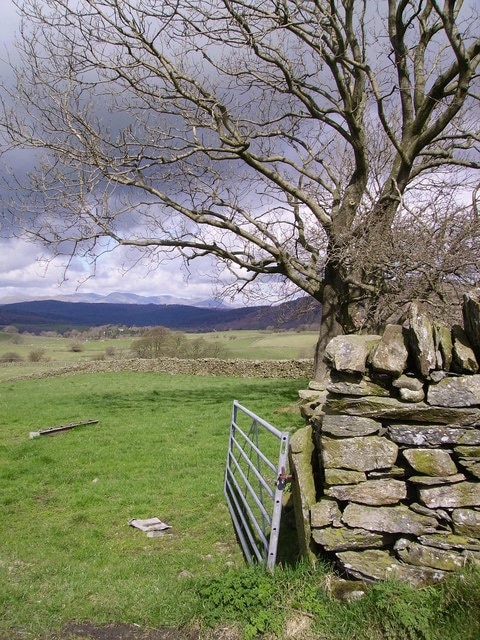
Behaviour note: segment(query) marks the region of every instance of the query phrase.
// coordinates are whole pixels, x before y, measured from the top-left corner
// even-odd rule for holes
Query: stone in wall
[[[444,532],[434,534],[430,534],[419,536],[418,540],[421,544],[447,550],[466,550],[480,552],[480,540],[472,538]]]
[[[328,414],[353,415],[380,420],[402,422],[406,421],[424,423],[428,422],[448,425],[471,426],[480,425],[480,409],[474,407],[468,408],[456,408],[432,406],[422,402],[418,403],[405,403],[391,397],[381,397],[371,396],[359,398],[347,396],[340,397],[327,397],[325,410]]]
[[[409,508],[419,514],[428,516],[433,517],[442,524],[446,523],[450,524],[453,522],[451,517],[447,511],[442,509],[430,509],[424,506],[414,502],[409,504]]]
[[[365,471],[390,467],[394,464],[397,456],[398,448],[396,444],[378,436],[335,439],[332,438],[322,437],[321,442],[321,459],[325,468],[341,468],[350,469],[358,471]]]
[[[323,401],[314,400],[309,402],[303,403],[300,408],[300,412],[303,419],[307,422],[312,422],[313,420],[323,416]]]
[[[429,386],[427,400],[430,405],[449,407],[467,407],[480,405],[480,375],[471,375],[452,378],[452,377],[445,378],[436,384]]]
[[[335,528],[329,527],[328,528],[316,529],[312,529],[312,536],[315,542],[323,547],[325,551],[331,552],[344,551],[348,549],[361,549],[384,548],[387,544],[392,542],[391,536],[386,534],[369,531],[362,529]]]
[[[360,528],[372,531],[390,533],[396,533],[418,535],[435,532],[438,526],[438,522],[435,518],[419,514],[411,510],[405,505],[378,507],[367,506],[353,503],[351,503],[346,506],[342,516],[342,521],[348,526],[352,528]]]
[[[415,301],[410,305],[408,317],[408,332],[409,350],[410,354],[414,360],[417,370],[423,377],[427,378],[431,372],[437,368],[437,361],[435,345],[433,333],[433,323],[429,316],[421,311],[419,303]]]
[[[311,506],[310,513],[310,521],[312,528],[320,528],[332,525],[337,526],[341,526],[341,512],[336,501],[334,500],[323,498]]]
[[[473,374],[478,372],[479,368],[474,352],[468,340],[466,333],[462,327],[458,325],[454,325],[452,328],[453,352],[453,360],[452,369],[460,373],[469,373]]]
[[[394,548],[399,559],[411,565],[418,566],[425,566],[444,571],[452,571],[462,568],[469,561],[475,564],[480,564],[480,554],[470,551],[465,551],[447,550],[420,544],[409,539],[401,538],[395,544]]]
[[[290,439],[289,454],[290,469],[295,479],[292,485],[292,494],[294,506],[296,525],[300,550],[303,556],[314,562],[314,557],[310,548],[311,533],[310,524],[310,506],[316,503],[316,493],[314,480],[312,472],[312,458],[314,450],[311,427],[307,426],[293,433]]]
[[[413,449],[407,449],[403,451],[403,456],[414,470],[418,473],[430,476],[450,476],[456,474],[458,470],[450,455],[447,451],[440,449],[430,449],[417,448]]]
[[[438,447],[443,445],[456,444],[480,444],[480,430],[471,428],[463,428],[459,425],[421,424],[417,425],[400,423],[401,424],[389,424],[387,428],[388,437],[397,444],[402,445],[414,445],[422,447]]]
[[[387,469],[376,470],[372,470],[368,472],[368,478],[371,479],[390,478],[403,479],[407,476],[404,468],[395,465]]]
[[[436,486],[449,485],[458,483],[466,481],[466,476],[462,473],[458,473],[453,475],[447,476],[431,476],[425,475],[409,476],[407,481],[413,485],[427,486]]]
[[[388,373],[395,377],[400,376],[406,369],[408,357],[408,351],[405,343],[404,330],[400,325],[386,325],[385,330],[379,342],[372,350],[369,357],[369,363],[373,371]]]
[[[464,446],[460,445],[454,447],[454,453],[461,457],[480,459],[480,446]]]
[[[475,511],[474,509],[460,508],[458,509],[453,509],[452,516],[454,531],[457,535],[480,539],[480,511]]]
[[[480,301],[478,297],[471,294],[465,294],[463,300],[463,314],[464,328],[470,343],[476,355],[477,361],[480,361]]]
[[[322,420],[321,425],[322,434],[337,437],[355,437],[366,436],[376,434],[381,430],[381,423],[371,419],[353,416],[333,415],[325,415]]]
[[[368,480],[358,484],[333,486],[325,490],[325,495],[334,498],[339,501],[343,502],[347,501],[370,505],[392,505],[397,504],[402,500],[406,498],[407,491],[405,482],[398,480],[388,479]]]
[[[480,483],[464,482],[454,484],[428,488],[419,490],[419,495],[420,501],[428,507],[433,508],[443,508],[450,509],[473,506],[480,507]]]
[[[365,472],[348,469],[336,468],[326,468],[324,471],[324,483],[325,487],[336,485],[344,485],[357,484],[366,481],[367,477]]]
[[[459,458],[458,462],[459,466],[463,468],[470,475],[474,477],[472,478],[480,479],[480,460],[476,459],[468,458]]]
[[[331,372],[330,381],[327,385],[328,392],[335,394],[359,396],[368,396],[372,395],[381,396],[389,396],[390,392],[389,389],[368,377],[359,374],[355,374],[340,372]]]
[[[381,336],[363,335],[353,335],[338,336],[338,338],[333,338],[327,346],[324,357],[325,361],[330,365],[332,369],[349,373],[364,373],[366,369],[366,362],[372,347],[380,341]]]
[[[445,371],[449,371],[451,367],[453,358],[453,346],[451,330],[446,325],[438,323],[434,323],[434,330],[433,334],[437,360],[437,368]]]
[[[422,380],[415,376],[410,374],[410,375],[403,374],[397,378],[392,381],[392,386],[399,389],[404,388],[413,391],[418,391],[423,390],[424,384]]]
[[[346,551],[337,553],[336,556],[342,569],[352,578],[369,581],[391,579],[396,579],[408,582],[415,586],[422,586],[440,581],[445,577],[446,573],[440,570],[427,567],[416,567],[399,562],[390,552],[382,550],[370,549],[363,551]]]
[[[400,400],[407,402],[412,402],[416,403],[421,402],[425,399],[424,384],[422,380],[414,376],[401,375],[398,379],[393,380],[392,385],[394,388],[398,389]]]

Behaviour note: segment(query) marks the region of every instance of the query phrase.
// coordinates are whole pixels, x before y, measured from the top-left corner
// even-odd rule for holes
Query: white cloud
[[[66,270],[66,259],[56,257],[49,260],[42,258],[40,248],[19,239],[11,240],[0,240],[0,301],[12,298],[20,299],[54,297],[79,292],[84,293],[91,292],[103,295],[118,291],[147,296],[156,295],[169,295],[191,299],[192,302],[212,297],[214,286],[213,278],[207,272],[208,264],[203,264],[204,269],[193,272],[188,281],[180,259],[174,259],[158,265],[154,270],[147,264],[138,263],[130,268],[132,264],[126,250],[119,248],[101,257],[97,263],[94,276],[90,277],[91,271],[90,265],[77,256],[73,259]]]

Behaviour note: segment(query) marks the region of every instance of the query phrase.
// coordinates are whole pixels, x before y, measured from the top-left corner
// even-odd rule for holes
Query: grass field
[[[289,359],[312,358],[314,354],[314,349],[318,336],[318,332],[283,332],[255,331],[234,331],[203,334],[205,338],[222,345],[229,353],[230,357],[253,359]]]
[[[232,529],[223,495],[223,475],[232,399],[238,397],[253,410],[283,426],[299,424],[297,414],[275,413],[275,408],[295,403],[298,382],[175,377],[152,374],[99,374],[12,383],[2,386],[0,394],[1,420],[0,468],[1,506],[0,598],[1,602],[0,630],[8,635],[20,630],[24,638],[37,638],[41,632],[57,630],[69,620],[93,620],[98,623],[118,619],[148,626],[181,624],[187,621],[193,607],[192,592],[184,586],[187,579],[218,575],[228,566],[240,566],[243,562]],[[145,518],[157,516],[173,526],[172,533],[160,539],[147,539],[145,534],[126,525],[131,518]],[[29,439],[29,432],[86,419],[98,419],[98,425],[85,426],[54,436]]]
[[[120,359],[134,356],[130,345],[138,338],[132,337],[82,340],[70,338],[12,334],[0,331],[0,382],[19,375],[27,375],[80,362],[86,362],[97,359]],[[266,331],[231,331],[200,334],[186,334],[187,338],[193,341],[200,337],[212,344],[221,347],[224,358],[237,358],[255,360],[312,358],[317,337],[316,332],[282,332],[278,333]],[[16,361],[4,363],[2,359],[8,354],[13,354],[19,357]],[[38,362],[32,362],[32,355],[42,353]]]
[[[346,605],[331,597],[331,573],[321,565],[315,570],[284,564],[271,577],[262,570],[246,568],[233,532],[222,489],[231,405],[234,397],[280,429],[295,429],[303,424],[293,406],[306,381],[161,375],[153,373],[107,373],[4,382],[0,386],[0,632],[1,640],[79,640],[79,636],[61,632],[69,622],[100,624],[110,622],[132,623],[147,628],[200,625],[206,635],[210,624],[222,630],[224,639],[238,637],[225,631],[237,628],[239,637],[302,637],[323,640],[479,640],[480,572],[469,569],[437,588],[417,589],[391,583],[374,586],[362,600]],[[154,539],[128,525],[129,519],[157,516],[172,526],[172,532]],[[54,436],[29,439],[29,432],[87,419],[99,420],[97,425],[79,427]]]

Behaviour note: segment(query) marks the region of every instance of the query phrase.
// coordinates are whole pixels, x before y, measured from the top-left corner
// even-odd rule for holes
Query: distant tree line
[[[131,348],[136,357],[149,359],[154,358],[168,357],[189,358],[202,358],[211,357],[220,358],[225,357],[226,350],[220,345],[207,340],[201,337],[193,339],[188,337],[185,333],[170,330],[164,327],[155,327],[144,332],[143,336],[133,342]]]

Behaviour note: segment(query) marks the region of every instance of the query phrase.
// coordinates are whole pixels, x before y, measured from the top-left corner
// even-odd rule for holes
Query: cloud
[[[213,297],[220,281],[231,282],[233,273],[244,277],[246,273],[219,271],[211,258],[196,259],[191,265],[191,273],[186,272],[181,258],[160,261],[154,249],[142,258],[138,250],[120,247],[110,252],[109,240],[97,240],[96,249],[107,250],[97,260],[95,267],[79,254],[73,258],[44,256],[42,248],[19,239],[0,240],[0,267],[0,302],[8,298],[54,297],[77,292],[106,294],[117,291],[147,295],[170,295],[197,300]],[[221,164],[213,173],[213,183],[217,181],[228,190],[239,190],[239,197],[254,209],[259,217],[268,216],[272,202],[269,195],[268,203],[262,202],[257,193],[238,171],[233,176],[230,164]],[[150,212],[142,209],[138,202],[130,209],[130,191],[118,188],[115,194],[119,199],[119,208],[125,205],[125,213],[118,217],[120,234],[128,229],[131,237],[135,237],[135,224],[145,223],[145,229],[139,228],[137,236],[141,238],[157,231],[151,224]],[[12,45],[20,20],[12,0],[3,0],[0,27],[0,60],[18,55]],[[8,170],[2,168],[6,183],[12,175],[19,184],[39,156],[30,149],[14,149],[5,154],[3,161],[8,164]],[[0,193],[7,211],[5,220],[0,222],[0,234],[14,233],[16,221],[10,212],[25,211],[24,228],[29,228],[29,221],[36,210],[46,215],[45,204],[36,199],[34,190],[31,203],[27,203],[25,210]],[[275,279],[258,278],[255,283],[259,285],[252,301],[256,303],[275,299]],[[106,121],[113,134],[124,123],[125,113],[118,120],[116,111],[105,113],[106,106],[99,100],[94,107],[99,121]],[[185,185],[181,174],[176,181],[169,167],[165,184],[160,186],[181,200]],[[63,209],[56,220],[48,213],[56,232],[65,223],[71,236],[81,224],[66,218]],[[177,227],[182,234],[191,230],[189,224],[168,211],[168,222]],[[221,229],[211,240],[232,247],[237,240],[229,238]],[[200,193],[210,193],[211,187],[202,183],[205,166],[194,167],[200,174]],[[248,304],[250,300],[247,295],[235,297],[235,302]],[[66,252],[72,249],[72,245],[66,242],[60,248]],[[8,73],[8,65],[4,65],[1,75]],[[67,201],[77,202],[72,194]],[[162,171],[154,179],[162,180]],[[273,203],[278,209],[278,197]],[[277,224],[276,230],[280,233],[281,226]],[[105,204],[101,197],[98,205]],[[231,295],[236,293],[232,286]]]
[[[169,295],[189,299],[193,302],[213,297],[215,288],[213,262],[208,259],[197,261],[190,275],[186,272],[181,259],[175,258],[155,265],[127,248],[117,248],[99,258],[92,278],[92,265],[80,257],[75,257],[67,264],[67,257],[50,257],[45,249],[17,238],[7,239],[0,238],[0,302],[33,298],[56,297],[77,292],[107,294],[118,291],[148,296],[153,295]],[[0,22],[0,59],[2,80],[8,79],[8,66],[5,61],[16,54],[13,44],[20,21],[16,8],[11,0],[2,0],[2,18]],[[9,162],[16,173],[23,174],[31,164],[31,153],[18,151],[9,154]]]
[[[79,292],[91,292],[104,295],[116,291],[126,292],[141,295],[169,295],[190,299],[194,302],[213,296],[213,279],[206,263],[188,279],[180,259],[174,259],[153,267],[147,263],[138,262],[132,267],[128,269],[129,259],[125,250],[120,248],[102,256],[97,263],[94,277],[89,277],[92,272],[91,266],[79,257],[74,258],[67,267],[65,258],[49,257],[41,253],[41,248],[19,239],[0,240],[0,300],[54,297]]]

